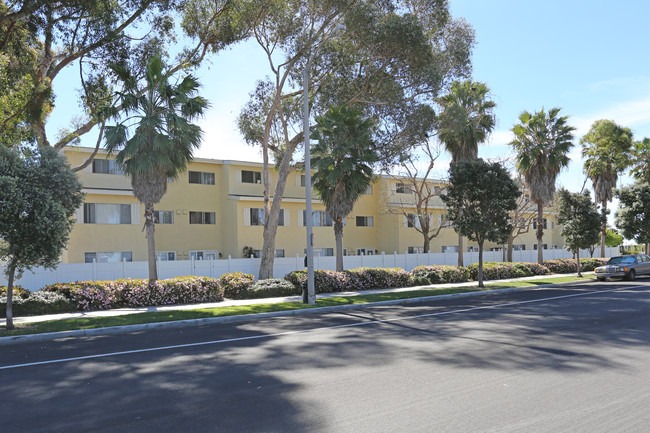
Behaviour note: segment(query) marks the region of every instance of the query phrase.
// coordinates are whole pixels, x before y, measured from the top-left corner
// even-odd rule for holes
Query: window
[[[544,218],[543,221],[543,228],[546,229],[548,228],[548,222],[546,218]],[[533,222],[533,229],[536,230],[537,228],[537,219],[535,218]]]
[[[401,194],[411,194],[412,191],[410,190],[406,184],[402,183],[396,183],[395,190],[396,193]]]
[[[544,250],[548,249],[547,246],[547,244],[543,244],[542,247]],[[534,250],[537,250],[538,249],[538,245],[536,244],[534,244],[533,247]]]
[[[415,247],[416,246],[411,246],[413,247],[408,247],[407,253],[410,254],[420,253],[424,253],[424,248],[419,246]]]
[[[324,211],[312,211],[312,226],[316,227],[319,226],[333,226],[333,222],[330,216]],[[304,209],[302,212],[302,224],[299,226],[306,226],[306,212]],[[345,221],[343,221],[343,222],[345,226]]]
[[[85,203],[84,206],[84,223],[97,224],[131,224],[131,204],[107,204]]]
[[[176,257],[175,251],[157,251],[156,254],[156,260],[161,261],[174,261]]]
[[[218,257],[218,251],[216,250],[194,250],[189,252],[190,259],[193,260],[212,260],[210,259],[216,260]]]
[[[442,252],[445,253],[457,253],[458,251],[458,246],[442,246]]]
[[[198,184],[215,185],[215,173],[205,172],[189,171],[189,183],[194,184]]]
[[[513,245],[513,250],[516,251],[521,251],[526,250],[525,245],[526,244],[517,244]]]
[[[368,195],[372,195],[373,193],[373,189],[371,184],[369,185],[368,186],[364,192],[364,194]]]
[[[478,252],[479,250],[478,246],[468,246],[467,249],[468,252]]]
[[[416,228],[421,228],[421,222],[420,217],[416,214],[412,214],[410,213],[405,215],[406,223],[406,227],[411,228],[415,227]],[[429,217],[429,223],[431,223],[432,219],[432,215],[428,213]]]
[[[359,255],[374,255],[374,249],[370,248],[356,248],[356,254]]]
[[[306,177],[303,173],[303,175],[299,175],[299,186],[304,187],[306,186]]]
[[[372,227],[373,225],[373,217],[369,216],[357,216],[356,219],[356,226],[359,227]]]
[[[279,258],[284,258],[285,256],[285,250],[283,249],[276,249],[274,255],[274,257]]]
[[[154,215],[155,221],[158,224],[173,224],[174,220],[174,212],[172,211],[154,211]]]
[[[260,184],[261,182],[261,172],[245,170],[241,170],[241,182],[246,183],[255,183]]]
[[[205,212],[189,211],[189,220],[190,224],[216,224],[215,217],[215,212]]]
[[[502,251],[502,248],[500,247],[493,247],[495,248],[490,248],[490,252],[491,251],[495,252]]]
[[[113,174],[122,175],[123,171],[119,167],[114,160],[100,159],[94,159],[92,163],[92,173]]]
[[[244,208],[244,226],[263,226],[265,222],[265,210],[262,208]],[[285,226],[285,209],[281,209],[280,212],[278,222],[278,226]]]
[[[85,252],[85,263],[91,263],[95,262],[102,263],[113,263],[125,261],[130,262],[132,261],[132,252],[128,251],[129,252]]]

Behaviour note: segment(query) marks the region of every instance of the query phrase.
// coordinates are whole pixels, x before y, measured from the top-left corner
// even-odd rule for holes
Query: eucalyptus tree
[[[589,192],[585,191],[582,193],[572,193],[563,188],[558,193],[558,202],[557,206],[558,216],[558,223],[562,225],[561,233],[564,239],[566,249],[576,254],[576,261],[577,275],[581,278],[580,249],[586,249],[598,242],[601,219],[594,203],[591,199]]]
[[[317,141],[312,152],[313,166],[316,171],[313,176],[314,189],[325,205],[327,214],[332,218],[336,245],[336,271],[343,271],[343,220],[349,215],[358,199],[373,182],[373,166],[380,158],[378,146],[373,140],[373,130],[376,122],[371,118],[363,119],[361,111],[341,106],[332,108],[316,119],[316,126],[311,137]],[[310,214],[305,218],[311,218]]]
[[[538,263],[543,265],[543,245],[542,240],[544,231],[543,216],[544,206],[552,202],[556,188],[556,179],[561,170],[568,165],[569,161],[568,153],[573,146],[573,131],[576,129],[568,124],[568,116],[559,116],[560,108],[551,108],[547,113],[544,109],[533,114],[525,110],[519,117],[519,123],[512,128],[515,138],[510,144],[515,149],[517,168],[523,175],[531,199],[537,206],[537,229],[536,233],[538,254]]]
[[[261,0],[255,6],[259,12],[259,20],[251,22],[252,34],[269,61],[270,78],[259,82],[239,117],[239,126],[247,142],[261,147],[264,162],[263,175],[265,218],[262,255],[259,278],[272,277],[276,233],[281,203],[288,175],[293,168],[295,152],[303,143],[302,128],[301,97],[302,74],[306,67],[311,80],[307,83],[311,108],[316,112],[323,112],[333,105],[345,104],[362,110],[364,114],[381,120],[375,133],[376,140],[383,145],[381,166],[390,166],[410,147],[425,140],[433,127],[434,112],[428,104],[452,78],[466,76],[470,73],[470,55],[473,44],[473,30],[464,21],[451,19],[446,3],[391,0],[383,2],[368,0],[293,0],[285,2]],[[268,173],[274,158],[279,176],[272,194]]]
[[[125,62],[133,71],[144,71],[148,57],[175,44],[176,34],[175,18],[182,17],[188,45],[184,48],[178,43],[175,48],[179,53],[173,61],[172,72],[200,64],[207,54],[217,51],[246,36],[248,32],[231,18],[232,11],[238,3],[232,0],[210,0],[211,10],[199,22],[192,19],[194,0],[20,0],[14,1],[0,0],[0,53],[13,56],[20,68],[23,81],[3,80],[0,71],[0,116],[9,110],[13,115],[9,118],[0,118],[0,136],[9,131],[8,126],[23,134],[19,139],[23,141],[35,140],[38,146],[61,149],[97,127],[100,133],[96,148],[101,145],[104,122],[103,108],[111,104],[113,87],[120,82],[108,65]],[[70,112],[70,126],[55,138],[48,136],[46,125],[50,113],[56,105],[55,84],[62,81],[77,86],[80,95],[78,108],[66,107]],[[91,163],[90,159],[74,170],[79,170]],[[63,73],[71,69],[78,69],[76,74]],[[19,125],[12,124],[12,120],[21,120]],[[71,77],[78,77],[78,81],[71,83]]]
[[[6,329],[13,329],[12,298],[15,277],[35,266],[56,267],[74,224],[73,215],[83,201],[82,186],[70,168],[65,157],[48,148],[37,150],[33,158],[25,158],[16,150],[0,145],[0,260],[6,261],[6,273],[8,281],[6,315]]]
[[[616,197],[619,199],[619,207],[615,216],[615,225],[620,229],[623,236],[628,239],[633,239],[639,243],[645,244],[645,249],[646,253],[650,253],[649,249],[650,239],[650,183],[638,180],[634,184],[615,190]]]
[[[630,172],[636,179],[650,183],[650,138],[644,138],[643,140],[635,141],[633,146],[632,153],[631,168]]]
[[[618,175],[630,166],[630,154],[633,144],[633,135],[629,128],[623,127],[610,120],[597,120],[591,127],[587,134],[581,138],[582,150],[582,155],[585,159],[584,166],[584,173],[591,179],[595,194],[595,199],[601,206],[602,223],[601,230],[601,257],[605,257],[605,242],[607,227],[607,203],[613,199],[613,190],[616,186]]]
[[[436,122],[438,137],[452,157],[452,164],[476,159],[478,154],[478,145],[486,140],[496,123],[496,118],[493,111],[496,105],[494,101],[490,100],[488,87],[483,83],[468,80],[463,82],[457,81],[452,84],[450,92],[435,100],[442,108]],[[463,237],[459,235],[458,242],[458,266],[463,266]]]
[[[192,159],[194,150],[200,146],[202,133],[200,127],[191,122],[202,115],[207,105],[207,100],[197,95],[199,85],[195,78],[188,75],[176,83],[170,83],[169,76],[164,70],[164,64],[160,56],[154,56],[148,62],[144,79],[139,81],[125,65],[114,65],[113,70],[123,83],[123,89],[118,94],[118,102],[123,106],[123,111],[112,109],[111,116],[119,121],[115,126],[106,126],[106,148],[109,153],[116,153],[115,160],[121,167],[124,173],[130,176],[134,195],[145,207],[145,226],[148,249],[149,282],[157,281],[154,232],[155,234],[154,204],[159,202],[167,190],[167,181],[178,177]],[[130,129],[134,129],[133,134],[128,134]]]

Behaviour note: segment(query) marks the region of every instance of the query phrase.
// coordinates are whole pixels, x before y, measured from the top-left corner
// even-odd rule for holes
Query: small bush
[[[469,280],[469,271],[466,267],[462,267],[445,265],[435,265],[431,266],[419,266],[413,269],[411,273],[414,285],[419,285],[465,282]]]
[[[544,266],[548,268],[551,273],[557,274],[561,274],[572,273],[576,272],[576,259],[556,259],[552,260],[544,260]]]
[[[76,311],[76,305],[70,300],[56,293],[39,291],[30,293],[31,292],[25,291],[30,294],[26,297],[18,296],[12,299],[12,311],[14,316],[22,316],[63,313]],[[0,297],[0,317],[6,317],[6,307],[7,299],[4,295]]]
[[[353,278],[347,279],[348,286],[347,290],[363,290],[402,287],[407,287],[412,285],[410,273],[400,268],[358,268],[343,272],[356,276],[357,282]]]
[[[316,293],[328,293],[344,291],[348,290],[348,287],[354,285],[354,282],[347,281],[351,278],[348,274],[342,275],[337,274],[343,274],[335,271],[323,270],[314,270],[314,283]],[[301,270],[299,271],[294,271],[286,275],[285,279],[294,285],[302,293],[303,287],[306,287],[307,283],[307,270]]]
[[[247,293],[252,285],[255,283],[254,275],[237,272],[236,273],[226,274],[222,275],[219,279],[219,283],[223,289],[224,296],[229,299],[246,299]]]
[[[30,293],[31,293],[29,290],[25,289],[20,286],[14,286],[12,289],[12,293],[14,297],[13,300],[17,297],[25,298],[29,297]],[[0,286],[0,296],[6,296],[7,294],[8,287],[6,286]]]
[[[534,263],[496,262],[483,262],[483,276],[484,280],[490,280],[525,277],[535,275],[543,275],[549,272],[547,268]],[[478,280],[478,263],[473,263],[468,266],[470,276],[472,280]]]
[[[293,284],[286,280],[282,279],[268,279],[266,280],[261,280],[253,284],[247,292],[247,298],[252,299],[271,297],[279,297],[299,295],[303,292],[296,288]]]
[[[585,271],[594,271],[595,268],[601,266],[605,265],[609,259],[607,258],[585,258],[580,260],[582,266],[582,270]]]

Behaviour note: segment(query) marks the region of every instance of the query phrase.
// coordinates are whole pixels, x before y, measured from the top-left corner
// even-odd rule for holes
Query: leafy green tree
[[[66,158],[49,148],[42,149],[29,159],[22,157],[17,150],[0,145],[0,240],[0,259],[7,261],[6,273],[8,280],[6,322],[7,329],[13,329],[12,292],[15,278],[24,271],[35,266],[54,267],[58,264],[61,252],[66,246],[69,234],[74,224],[73,215],[83,202],[82,187],[75,174],[71,171]]]
[[[488,163],[479,158],[473,161],[453,163],[450,168],[450,183],[445,194],[441,196],[448,208],[447,217],[455,226],[460,234],[478,243],[479,251],[479,287],[483,287],[483,247],[486,240],[505,244],[512,229],[512,224],[509,212],[516,208],[516,201],[521,193],[517,184],[510,176],[507,170],[500,163]]]
[[[172,72],[198,65],[208,53],[215,52],[246,36],[246,30],[237,26],[231,15],[233,6],[242,3],[229,0],[210,0],[210,8],[203,8],[203,19],[198,21],[191,18],[199,0],[180,1],[176,0],[24,0],[12,1],[0,0],[0,53],[17,53],[13,57],[20,60],[22,81],[0,79],[0,114],[10,112],[16,115],[9,121],[0,117],[1,136],[17,119],[22,132],[27,132],[28,136],[18,138],[28,140],[35,139],[39,147],[51,146],[60,149],[99,126],[100,138],[97,142],[97,150],[101,144],[104,120],[102,108],[111,103],[113,86],[120,82],[108,65],[126,62],[133,71],[143,72],[148,59],[155,53],[165,52],[165,47],[172,46],[176,38],[175,18],[182,17],[184,31],[191,38],[182,38],[189,43],[184,48],[179,44],[174,47],[179,53],[173,61]],[[53,91],[55,83],[62,79],[70,80],[70,74],[61,74],[68,68],[77,68],[79,99],[78,111],[72,115],[70,127],[54,139],[47,134],[45,126],[55,102]],[[79,170],[91,163],[91,158],[85,164],[74,169]]]
[[[269,60],[270,77],[257,85],[239,118],[239,127],[248,143],[261,146],[264,165],[262,179],[264,187],[265,215],[262,256],[259,279],[272,277],[276,233],[286,181],[292,169],[294,154],[303,141],[300,125],[302,121],[302,72],[307,68],[310,79],[308,84],[309,100],[313,112],[322,113],[332,106],[344,104],[362,110],[365,116],[381,119],[381,127],[375,131],[375,141],[383,145],[381,166],[386,167],[397,161],[413,146],[426,140],[433,127],[434,113],[428,103],[453,78],[468,76],[470,71],[470,55],[474,40],[473,30],[464,21],[451,19],[447,3],[426,4],[401,0],[376,1],[372,0],[315,0],[280,2],[265,0],[256,3],[260,19],[249,22],[257,41]],[[272,194],[268,173],[274,157],[278,171],[278,178]]]
[[[607,235],[605,241],[606,246],[609,247],[617,247],[624,243],[624,237],[620,234],[619,234],[617,230],[612,228],[608,228],[607,231]]]
[[[551,108],[547,113],[544,109],[533,114],[525,110],[519,117],[519,123],[512,128],[515,138],[510,144],[516,152],[516,161],[518,170],[522,173],[532,201],[537,205],[537,227],[538,263],[543,265],[543,213],[545,205],[551,203],[554,197],[556,179],[561,170],[569,164],[568,152],[573,146],[573,132],[575,128],[567,124],[568,116],[559,116],[560,108]]]
[[[486,140],[496,123],[496,118],[493,111],[496,104],[488,98],[490,89],[483,83],[468,80],[462,82],[456,81],[452,85],[449,93],[435,100],[443,108],[436,121],[436,126],[438,137],[452,157],[452,163],[464,161],[470,161],[476,159],[478,154],[478,145]],[[458,238],[458,266],[463,266],[463,245],[462,236]]]
[[[580,249],[586,249],[598,242],[601,220],[599,213],[591,199],[589,192],[585,191],[582,193],[572,193],[563,188],[558,191],[558,223],[562,225],[561,233],[564,239],[566,248],[576,254],[576,265],[578,277],[581,277],[580,254]]]
[[[326,211],[334,222],[334,230],[336,245],[336,271],[343,271],[343,219],[348,216],[357,200],[371,184],[373,179],[372,165],[381,158],[371,135],[376,123],[370,118],[363,119],[360,110],[339,106],[332,108],[316,119],[317,125],[312,135],[317,142],[313,150],[312,162],[316,172],[313,176],[314,188],[326,206]]]
[[[631,168],[630,173],[637,179],[650,183],[650,138],[644,138],[643,140],[634,142],[632,151]]]
[[[583,146],[582,155],[585,159],[584,172],[592,181],[595,194],[595,200],[600,204],[602,217],[601,236],[601,257],[605,257],[605,242],[607,226],[607,203],[613,199],[613,193],[619,174],[630,166],[630,154],[633,143],[633,136],[630,129],[618,125],[610,120],[597,120],[591,127],[588,133],[581,138],[580,142]]]
[[[178,177],[192,159],[194,150],[200,146],[202,132],[199,126],[191,122],[202,115],[208,104],[204,98],[197,96],[199,85],[195,78],[188,76],[174,84],[169,82],[169,77],[164,71],[164,65],[160,56],[154,56],[148,62],[144,82],[139,82],[125,65],[113,65],[113,70],[123,83],[123,90],[118,93],[119,103],[123,106],[124,116],[120,116],[121,111],[113,110],[111,116],[119,120],[116,126],[106,126],[106,148],[109,153],[116,153],[116,161],[122,168],[125,174],[130,175],[134,195],[145,207],[145,226],[148,249],[149,277],[150,282],[157,280],[154,234],[155,230],[154,213],[154,204],[159,202],[167,190],[167,181]],[[129,137],[129,130],[135,128],[133,135]]]
[[[625,238],[634,240],[640,243],[646,244],[646,252],[650,241],[650,184],[646,182],[636,181],[635,183],[615,191],[616,196],[619,200],[619,207],[615,216],[615,223]]]

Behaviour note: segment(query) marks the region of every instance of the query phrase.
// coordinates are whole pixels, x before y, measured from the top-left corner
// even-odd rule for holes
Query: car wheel
[[[636,275],[635,270],[633,269],[629,271],[629,272],[626,276],[626,280],[631,281],[633,281],[635,279]]]
[[[599,277],[597,277],[597,280],[601,282],[606,280],[604,279],[606,278]]]

